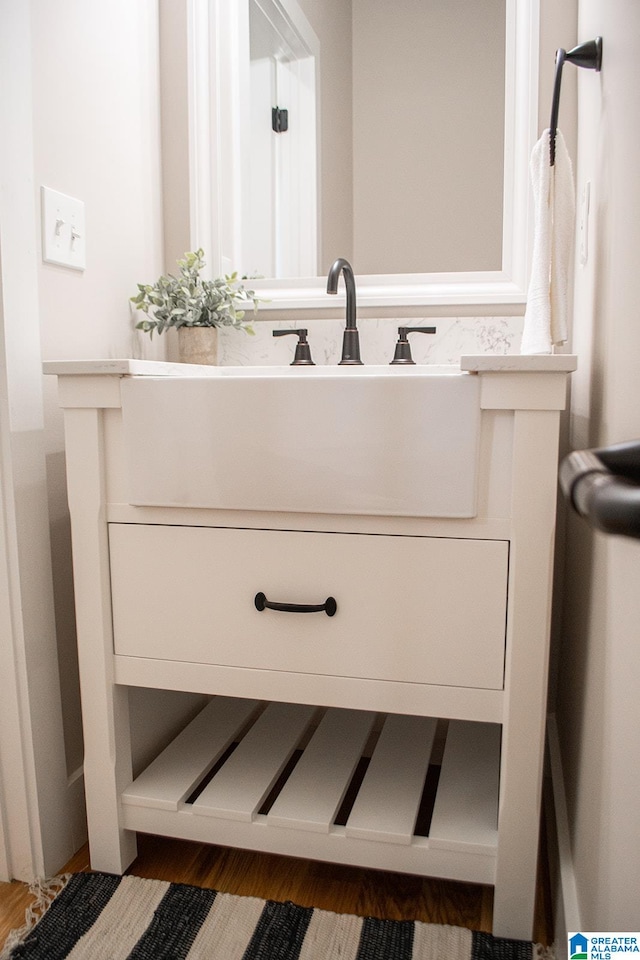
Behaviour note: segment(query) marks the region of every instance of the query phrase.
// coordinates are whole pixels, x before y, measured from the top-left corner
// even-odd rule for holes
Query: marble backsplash
[[[461,355],[498,354],[519,354],[523,317],[455,317],[421,319],[360,319],[359,324],[361,358],[365,364],[387,364],[393,358],[398,326],[436,326],[435,335],[411,335],[410,340],[413,359],[418,364],[446,364],[457,363]],[[273,338],[273,329],[307,328],[313,361],[318,365],[334,365],[340,360],[344,319],[317,319],[301,321],[258,321],[253,324],[254,336],[232,329],[220,328],[218,362],[222,365],[288,365],[293,358],[297,337]]]

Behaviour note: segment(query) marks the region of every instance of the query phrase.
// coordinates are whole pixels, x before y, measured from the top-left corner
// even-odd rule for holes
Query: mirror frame
[[[357,275],[358,305],[365,307],[392,307],[450,305],[522,304],[526,302],[531,242],[531,204],[529,192],[529,158],[538,133],[539,0],[506,0],[505,117],[502,270],[435,274]],[[222,150],[221,131],[230,132],[229,118],[239,111],[240,93],[237,84],[237,54],[232,41],[237,34],[237,17],[242,14],[238,0],[184,0],[186,54],[183,60],[183,89],[187,90],[188,111],[189,249],[202,248],[211,253],[210,263],[219,264],[222,272],[230,266],[221,261],[221,229],[231,232],[240,228],[233,218],[234,198],[239,197],[241,166],[230,162],[229,156],[240,155],[237,142],[228,150]],[[251,285],[270,301],[261,305],[261,311],[328,307],[324,277],[254,280]]]

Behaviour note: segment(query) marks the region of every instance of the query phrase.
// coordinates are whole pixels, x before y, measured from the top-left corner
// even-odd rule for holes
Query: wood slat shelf
[[[294,841],[303,856],[308,845],[313,857],[347,863],[373,858],[374,866],[417,871],[432,854],[438,859],[440,875],[458,877],[461,862],[474,865],[478,882],[489,882],[496,856],[500,736],[499,725],[452,720],[447,726],[441,767],[435,747],[437,722],[434,718],[376,714],[371,712],[216,697],[121,795],[126,825],[145,832],[161,828],[167,834],[236,845],[239,831],[247,847],[289,853]]]

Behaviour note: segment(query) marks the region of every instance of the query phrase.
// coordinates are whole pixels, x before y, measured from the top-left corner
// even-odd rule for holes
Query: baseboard
[[[581,924],[576,881],[571,852],[569,825],[561,755],[555,713],[547,716],[547,737],[550,778],[545,790],[545,807],[547,823],[547,839],[553,903],[554,931],[554,944],[557,960],[567,960],[567,931],[581,931]]]

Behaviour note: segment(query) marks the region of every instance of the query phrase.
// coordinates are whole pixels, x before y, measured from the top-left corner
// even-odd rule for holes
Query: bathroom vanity
[[[134,360],[48,363],[45,372],[57,375],[65,425],[86,759],[85,774],[92,867],[121,873],[136,856],[136,831],[495,886],[494,934],[530,940],[536,883],[552,587],[559,421],[575,357],[463,357],[459,368],[314,368],[204,368]],[[134,780],[127,691],[131,686],[195,692],[210,698],[196,717]]]

